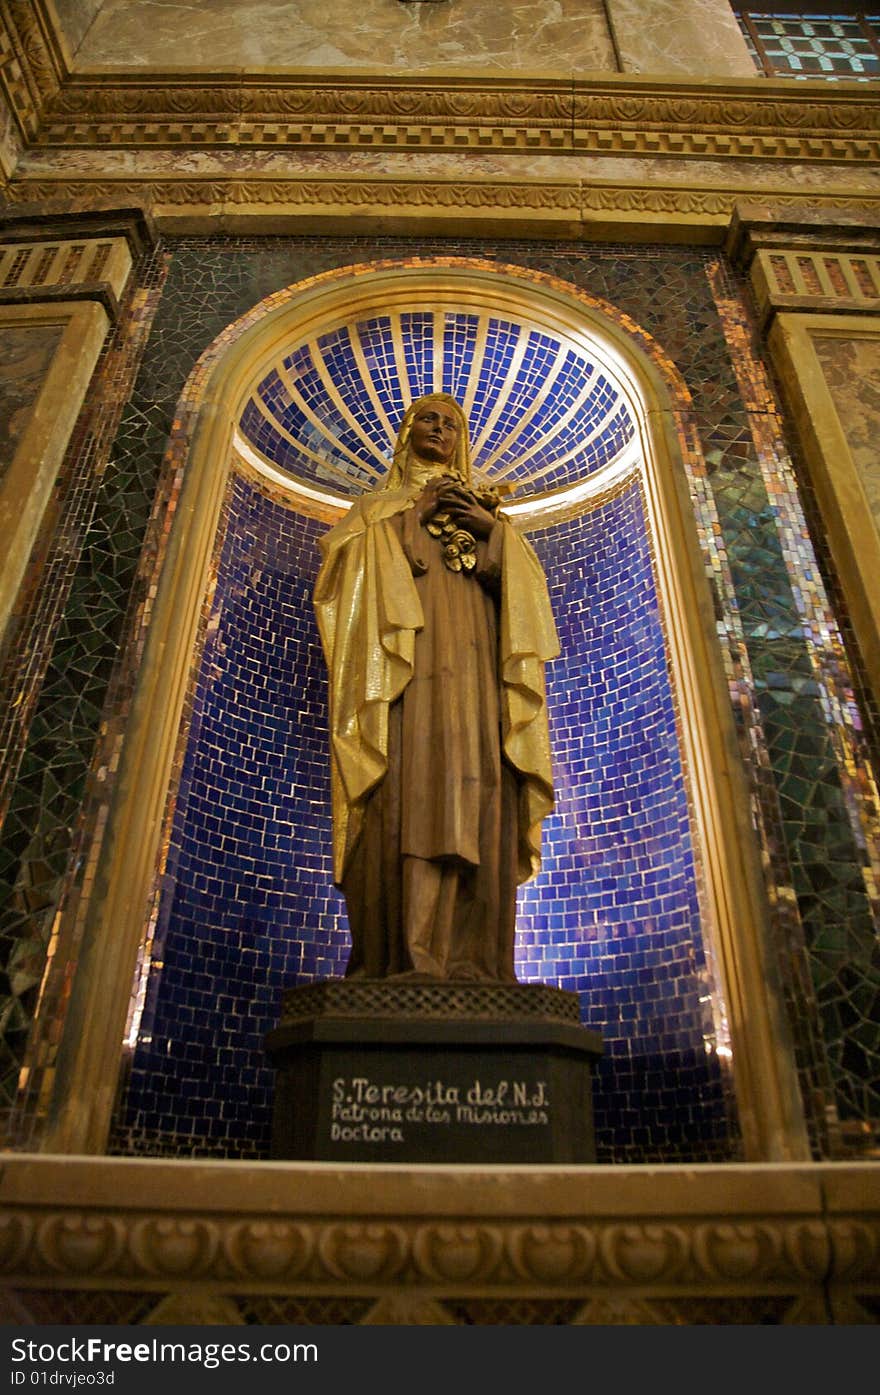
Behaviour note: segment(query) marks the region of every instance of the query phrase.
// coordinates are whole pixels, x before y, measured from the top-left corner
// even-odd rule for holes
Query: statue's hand
[[[444,510],[449,513],[457,525],[471,533],[474,538],[489,538],[496,520],[493,515],[485,508],[466,490],[460,485],[447,483],[442,492],[441,501]]]
[[[446,478],[438,476],[428,482],[421,494],[417,499],[414,506],[419,523],[423,525],[429,522],[437,511],[440,505],[444,489],[448,487],[449,482]]]

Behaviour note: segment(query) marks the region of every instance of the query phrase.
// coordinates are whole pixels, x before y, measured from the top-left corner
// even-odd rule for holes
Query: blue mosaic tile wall
[[[599,1162],[726,1158],[737,1156],[738,1130],[728,1108],[729,1084],[722,1076],[707,1002],[714,988],[707,973],[696,892],[694,857],[671,692],[640,489],[635,482],[600,509],[533,538],[548,579],[563,651],[547,672],[558,807],[546,823],[542,874],[520,891],[518,974],[524,979],[554,983],[580,994],[583,1022],[602,1031],[606,1051],[593,1084]]]
[[[156,960],[133,1063],[122,1133],[145,1147],[252,1157],[268,1153],[273,1077],[262,1051],[263,1036],[276,1024],[284,988],[344,973],[349,948],[344,904],[332,886],[325,677],[311,605],[319,529],[239,479],[234,486],[213,609],[197,689],[153,954]],[[593,514],[537,535],[565,651],[547,675],[559,804],[545,828],[545,866],[521,894],[517,972],[521,980],[552,983],[581,994],[585,1023],[602,1031],[607,1049],[594,1089],[598,1145],[602,1159],[728,1157],[735,1148],[724,1104],[724,1085],[706,1048],[702,999],[707,996],[685,795],[640,493],[635,484]]]
[[[337,920],[340,903],[325,866],[331,833],[326,748],[326,684],[311,603],[320,526],[289,514],[242,480],[236,480],[227,512],[226,538],[195,698],[153,951],[153,963],[122,1126],[145,1147],[158,1140],[163,1150],[223,1153],[230,1156],[267,1156],[273,1076],[261,1048],[265,1033],[277,1024],[283,987],[343,972],[348,936]]]

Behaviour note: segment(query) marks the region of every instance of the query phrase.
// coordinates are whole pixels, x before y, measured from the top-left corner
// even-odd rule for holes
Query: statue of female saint
[[[457,401],[443,393],[420,398],[405,413],[385,487],[357,499],[345,517],[324,536],[314,601],[329,674],[335,882],[344,892],[352,940],[347,976],[513,981],[516,887],[540,868],[541,822],[554,806],[543,664],[559,651],[544,575],[532,547],[501,513],[491,492],[472,488],[467,419]]]

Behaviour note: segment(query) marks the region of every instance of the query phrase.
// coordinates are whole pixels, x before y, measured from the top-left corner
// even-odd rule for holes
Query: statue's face
[[[410,446],[420,459],[443,465],[448,464],[454,455],[459,433],[459,424],[455,415],[441,404],[428,402],[418,410],[412,421],[410,432]]]

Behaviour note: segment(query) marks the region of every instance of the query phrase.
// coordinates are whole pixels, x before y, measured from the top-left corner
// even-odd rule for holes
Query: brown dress
[[[346,855],[343,882],[353,943],[347,974],[374,977],[407,974],[452,978],[514,980],[513,956],[516,894],[518,879],[518,776],[502,754],[498,630],[498,599],[501,576],[501,522],[486,542],[478,542],[475,570],[454,572],[444,564],[440,542],[419,525],[414,510],[408,509],[389,520],[411,568],[425,623],[415,634],[412,676],[401,696],[389,707],[387,773],[368,799],[359,831]]]

